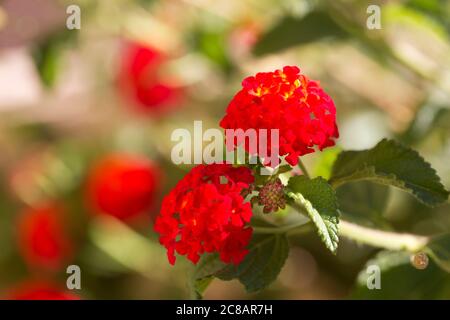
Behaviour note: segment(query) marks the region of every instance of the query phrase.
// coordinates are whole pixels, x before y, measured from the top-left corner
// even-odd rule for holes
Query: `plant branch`
[[[345,237],[360,243],[390,250],[405,250],[414,253],[420,251],[426,246],[430,239],[429,237],[405,233],[391,232],[362,226],[340,219],[339,226],[339,235]],[[305,212],[303,206],[292,200],[288,202],[290,206],[303,215],[308,216]],[[299,157],[299,162],[298,164],[304,175],[309,178],[310,177],[306,168]],[[338,181],[333,184],[334,188],[341,183],[345,183],[345,181]],[[291,229],[295,231],[295,226]],[[308,223],[309,227],[313,225]]]
[[[262,234],[275,234],[279,233],[296,234],[301,234],[308,233],[313,230],[313,226],[311,222],[301,222],[303,223],[282,226],[278,227],[274,226],[275,227],[253,227],[254,234],[255,233]]]
[[[347,221],[341,220],[339,224],[339,234],[343,236],[356,241],[362,243],[376,247],[379,247],[391,250],[404,250],[414,253],[423,249],[429,241],[429,237],[405,233],[400,233],[384,231],[361,226]]]
[[[376,247],[392,250],[405,250],[413,253],[422,250],[429,241],[429,237],[411,234],[391,232],[365,227],[340,219],[339,226],[339,234],[344,237],[348,238],[357,242]],[[291,200],[288,204],[301,214],[305,215],[303,207]]]
[[[298,165],[301,170],[303,175],[304,175],[309,179],[310,179],[310,175],[309,175],[308,171],[302,161],[300,157],[299,157],[298,161]]]

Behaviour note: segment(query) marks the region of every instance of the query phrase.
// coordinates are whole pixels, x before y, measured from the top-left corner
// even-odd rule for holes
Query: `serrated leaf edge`
[[[329,225],[326,224],[326,221],[314,207],[310,201],[309,201],[300,194],[302,193],[288,192],[288,196],[295,201],[300,203],[306,210],[309,217],[316,226],[317,228],[317,233],[326,246],[332,253],[336,253],[337,248],[339,240],[338,235],[338,226],[339,220],[336,216],[336,223],[332,223]],[[326,234],[323,230],[327,230]]]

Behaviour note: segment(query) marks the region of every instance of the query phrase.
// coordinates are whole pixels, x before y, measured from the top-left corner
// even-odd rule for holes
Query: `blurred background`
[[[327,176],[338,150],[370,148],[383,137],[393,137],[418,150],[437,171],[447,189],[450,185],[450,3],[444,0],[365,1],[355,0],[314,1],[298,0],[114,0],[108,1],[2,0],[0,6],[0,296],[4,298],[36,297],[36,288],[45,288],[51,297],[77,297],[83,299],[176,299],[189,297],[188,279],[189,263],[179,258],[176,266],[170,266],[153,230],[152,222],[159,211],[161,199],[189,170],[189,166],[175,166],[170,159],[172,131],[177,128],[193,129],[193,120],[203,120],[203,128],[216,128],[229,101],[239,89],[242,78],[260,71],[270,71],[295,64],[312,79],[318,80],[335,101],[341,137],[337,146],[320,153],[304,156],[306,164],[315,175]],[[293,237],[290,256],[277,281],[264,291],[249,296],[238,281],[214,281],[205,294],[206,299],[328,299],[371,298],[371,292],[354,290],[358,274],[378,250],[341,239],[337,256],[328,253],[315,235]],[[359,183],[339,190],[343,214],[365,225],[426,235],[450,231],[450,204],[430,210],[406,194],[387,187]],[[431,263],[427,270],[419,271],[408,267],[384,284],[384,297],[411,298],[450,298],[450,277]],[[81,289],[68,291],[66,267],[74,264],[81,268]],[[368,29],[368,5],[378,5],[381,9],[381,29]],[[68,29],[65,22],[76,12],[66,9],[74,4],[80,7],[80,29]],[[289,219],[290,212],[280,212],[278,219]]]

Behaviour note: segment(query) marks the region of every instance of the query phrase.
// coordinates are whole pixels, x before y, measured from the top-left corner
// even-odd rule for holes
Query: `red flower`
[[[201,254],[206,253],[218,252],[222,261],[229,263],[239,264],[248,252],[246,248],[252,235],[252,229],[248,224],[252,215],[250,203],[244,201],[242,193],[254,180],[250,170],[245,167],[234,167],[228,164],[213,164],[209,165],[199,165],[190,171],[163,200],[161,211],[155,223],[155,231],[160,234],[160,243],[166,247],[170,264],[175,264],[175,252],[181,255],[186,255],[188,259],[195,263],[199,260]]]
[[[18,287],[14,289],[8,294],[7,299],[10,300],[79,300],[80,297],[72,293],[63,290],[58,286],[52,283],[40,281],[38,282],[27,282],[22,284]]]
[[[119,84],[124,94],[136,102],[139,110],[153,112],[166,110],[168,106],[172,106],[179,100],[180,94],[180,90],[173,79],[163,79],[161,75],[161,69],[167,61],[167,57],[162,53],[154,48],[136,43],[129,43],[126,47],[123,53],[121,67],[119,74]]]
[[[227,108],[227,113],[220,123],[221,127],[225,129],[279,129],[279,149],[278,153],[280,157],[286,155],[286,161],[292,165],[297,165],[299,156],[313,152],[316,145],[320,150],[326,147],[334,145],[334,138],[338,138],[338,130],[336,124],[336,113],[335,106],[332,100],[322,89],[316,81],[309,80],[305,75],[301,74],[299,68],[292,66],[286,66],[282,70],[277,70],[273,72],[259,73],[254,76],[246,78],[242,83],[242,89],[235,96]],[[227,141],[227,145],[239,145],[236,138],[235,141]],[[271,145],[269,137],[268,142],[268,149],[270,154]],[[247,144],[245,149],[250,152]]]
[[[112,215],[122,220],[128,220],[136,217],[150,209],[154,201],[160,175],[159,170],[150,161],[143,157],[135,155],[119,154],[112,154],[101,159],[94,165],[89,174],[87,191],[88,195],[88,201],[95,212]]]
[[[28,264],[34,267],[40,267],[53,270],[58,270],[65,266],[72,256],[72,243],[65,230],[64,219],[64,210],[55,204],[47,204],[39,207],[31,208],[27,209],[19,218],[18,223],[18,239],[19,249],[23,257]]]

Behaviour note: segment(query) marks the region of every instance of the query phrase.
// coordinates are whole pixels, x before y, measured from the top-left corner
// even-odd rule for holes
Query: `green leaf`
[[[426,103],[419,109],[410,125],[399,137],[400,140],[409,145],[422,142],[433,133],[437,132],[445,137],[450,134],[450,110],[447,106],[430,103]]]
[[[57,76],[58,71],[60,64],[60,48],[52,43],[50,42],[44,44],[35,50],[34,59],[38,73],[41,79],[43,84],[47,87],[51,87],[55,83]]]
[[[443,5],[444,1],[440,0],[410,0],[405,2],[405,6],[416,10],[421,12],[425,14],[439,23],[443,25],[446,29],[449,34],[450,32],[450,22],[448,18],[450,14],[450,6]]]
[[[254,50],[255,55],[263,55],[279,51],[293,46],[306,44],[315,41],[331,38],[343,38],[348,34],[325,12],[313,11],[301,18],[287,17],[285,18],[262,37],[255,47]]]
[[[227,36],[226,30],[216,30],[212,31],[204,30],[200,30],[194,34],[194,43],[197,50],[211,61],[221,68],[223,71],[228,72],[232,69],[232,63],[227,53],[226,46],[226,34]]]
[[[39,43],[33,49],[33,59],[39,75],[43,84],[48,88],[52,87],[56,81],[62,62],[61,56],[65,47],[70,44],[76,39],[78,32],[71,30],[64,29],[64,30],[53,34]]]
[[[238,266],[230,265],[215,274],[215,276],[223,280],[231,280],[237,278],[245,287],[248,292],[254,292],[265,288],[269,285],[276,279],[284,264],[288,256],[289,250],[289,246],[286,234],[255,234],[249,246],[250,251],[244,259]]]
[[[420,28],[425,31],[426,30],[431,31],[445,40],[447,39],[447,33],[449,30],[448,15],[450,11],[440,10],[440,13],[431,11],[419,6],[408,6],[392,3],[385,7],[385,23],[390,26],[394,23],[401,23],[405,25],[408,24],[415,28]],[[442,6],[442,4],[438,4],[438,6]],[[425,1],[430,2],[430,0]]]
[[[334,253],[336,252],[338,244],[338,230],[339,214],[335,192],[325,179],[318,177],[311,180],[304,176],[294,176],[289,180],[288,187],[291,191],[288,194],[295,202],[305,208],[308,215],[317,228],[318,233],[327,248]]]
[[[276,173],[278,175],[288,172],[292,170],[292,166],[288,165],[281,165],[277,168]]]
[[[336,190],[339,205],[339,209],[343,219],[354,222],[358,224],[370,227],[386,228],[388,225],[383,217],[389,198],[390,191],[389,187],[382,185],[371,183],[367,181],[361,181],[344,185]]]
[[[435,262],[439,266],[444,270],[450,273],[450,233],[446,233],[432,238],[427,246],[425,250]]]
[[[431,261],[426,269],[422,270],[415,269],[410,262],[410,254],[406,252],[381,251],[374,259],[367,262],[366,266],[363,268],[358,276],[356,284],[350,298],[359,299],[427,299],[448,298],[448,287],[450,276],[441,270]],[[367,284],[372,282],[374,271],[367,268],[370,266],[378,266],[380,271],[380,281],[381,289],[369,289]]]
[[[214,278],[214,274],[219,271],[225,268],[226,264],[219,259],[217,254],[208,254],[202,256],[202,257],[197,264],[191,276],[189,281],[189,285],[193,298],[197,299],[201,299],[204,292]]]
[[[333,167],[332,175],[329,182],[335,187],[351,181],[368,180],[382,184],[395,186],[411,193],[418,199],[425,204],[430,206],[434,206],[445,201],[448,197],[448,191],[446,191],[435,171],[417,152],[395,141],[384,139],[371,149],[358,151],[345,151],[340,154]]]

